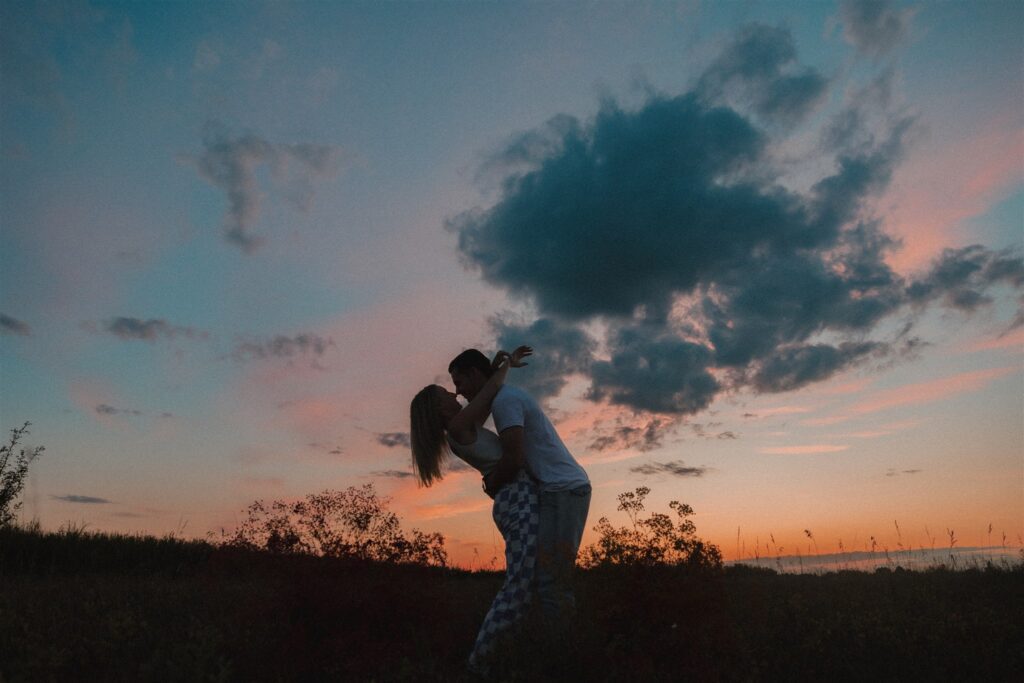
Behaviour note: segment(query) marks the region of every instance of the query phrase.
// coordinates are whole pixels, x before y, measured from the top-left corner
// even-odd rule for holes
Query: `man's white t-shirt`
[[[589,478],[567,449],[551,423],[541,410],[535,400],[522,390],[514,386],[505,385],[499,391],[492,403],[492,415],[498,434],[510,427],[522,426],[524,435],[524,453],[527,470],[539,482],[541,491],[558,491],[572,489],[589,483]]]

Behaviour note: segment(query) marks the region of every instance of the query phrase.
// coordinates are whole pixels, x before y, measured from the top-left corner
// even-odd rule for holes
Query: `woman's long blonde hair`
[[[412,400],[410,408],[410,429],[413,469],[419,483],[429,487],[433,482],[442,479],[441,466],[449,451],[446,440],[444,426],[439,410],[439,385],[429,385],[421,390]]]

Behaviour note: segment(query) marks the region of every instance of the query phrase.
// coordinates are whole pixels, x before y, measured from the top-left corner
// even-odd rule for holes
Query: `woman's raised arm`
[[[504,383],[510,368],[529,365],[521,360],[532,354],[532,347],[524,346],[517,347],[510,355],[507,351],[497,351],[491,364],[495,371],[478,393],[451,421],[448,426],[448,432],[457,433],[470,430],[482,425],[490,412],[491,404],[494,398]]]

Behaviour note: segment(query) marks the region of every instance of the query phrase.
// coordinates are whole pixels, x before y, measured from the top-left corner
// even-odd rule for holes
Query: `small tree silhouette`
[[[624,492],[618,496],[618,511],[625,511],[631,523],[629,527],[613,527],[607,517],[602,517],[594,528],[601,536],[596,543],[584,549],[580,563],[587,568],[612,565],[651,566],[660,565],[685,566],[696,569],[721,569],[722,560],[719,548],[696,537],[694,523],[688,519],[693,513],[691,506],[674,501],[669,504],[676,517],[675,521],[668,514],[652,513],[646,520],[639,516],[645,509],[643,502],[651,490],[647,487],[637,487],[634,492]]]
[[[326,490],[295,502],[273,501],[268,508],[261,499],[247,507],[247,519],[230,535],[225,536],[223,545],[264,550],[278,554],[303,554],[398,563],[411,563],[432,566],[446,566],[448,558],[441,533],[424,533],[414,528],[408,537],[402,531],[399,518],[387,509],[388,499],[377,496],[372,483],[359,488],[350,487],[342,491]]]
[[[12,525],[16,519],[16,515],[22,504],[21,500],[15,502],[23,489],[28,470],[29,464],[45,450],[42,446],[27,449],[22,447],[12,461],[16,448],[23,436],[30,433],[28,429],[31,423],[26,421],[22,427],[12,429],[8,444],[0,446],[0,528]]]

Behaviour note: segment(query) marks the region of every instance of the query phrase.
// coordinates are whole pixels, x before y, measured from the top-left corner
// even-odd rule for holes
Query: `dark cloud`
[[[31,336],[31,328],[26,323],[4,314],[0,313],[0,334],[27,336]]]
[[[377,471],[371,472],[371,476],[377,477],[398,478],[408,478],[413,476],[412,472],[400,470],[387,470],[383,471]]]
[[[590,377],[589,399],[675,417],[701,412],[723,391],[787,392],[820,381],[859,364],[903,361],[925,344],[907,328],[879,339],[881,323],[899,313],[934,304],[971,311],[991,301],[989,290],[997,284],[1024,287],[1020,255],[974,247],[948,251],[926,272],[912,278],[893,272],[886,257],[899,246],[871,213],[872,202],[885,190],[915,131],[915,118],[891,109],[892,71],[883,72],[853,96],[838,115],[817,124],[821,150],[812,167],[818,175],[801,181],[802,191],[780,185],[775,151],[793,135],[771,117],[780,112],[795,120],[821,97],[827,85],[823,77],[798,65],[792,40],[786,30],[754,26],[743,31],[698,81],[694,91],[673,97],[655,93],[633,111],[606,99],[590,122],[560,114],[536,131],[513,138],[505,151],[488,162],[488,170],[503,169],[499,197],[489,208],[468,210],[450,221],[462,260],[488,282],[533,305],[539,319],[533,325],[496,320],[493,329],[503,344],[528,343],[536,347],[537,372],[530,388],[543,396],[555,395],[573,373]],[[770,94],[793,86],[794,73],[819,83],[784,108]],[[583,329],[607,330],[596,347]],[[603,434],[596,445],[616,443]]]
[[[630,468],[630,472],[648,475],[660,474],[665,473],[680,477],[701,477],[709,471],[709,468],[701,466],[697,467],[686,466],[684,462],[680,460],[661,463],[662,462],[653,462]]]
[[[203,153],[197,157],[183,156],[183,160],[195,165],[202,179],[226,193],[229,208],[224,221],[225,240],[250,254],[262,244],[262,238],[253,235],[252,231],[260,215],[263,195],[257,177],[257,168],[267,166],[276,185],[281,188],[285,197],[300,209],[307,209],[314,195],[314,181],[332,176],[337,172],[340,154],[337,148],[329,145],[299,144],[276,144],[250,133],[232,137],[219,123],[209,123],[206,128]]]
[[[901,10],[895,7],[895,3],[890,0],[843,0],[840,6],[840,19],[845,40],[860,52],[869,56],[880,57],[890,52],[902,42],[907,35],[915,10],[911,8]]]
[[[892,115],[891,109],[895,74],[895,70],[891,67],[885,69],[866,84],[852,89],[847,95],[845,106],[832,116],[821,131],[821,141],[825,151],[836,150],[849,154],[854,153],[859,148],[870,148],[876,144],[876,129],[884,134],[886,128],[884,120]]]
[[[95,504],[108,504],[113,502],[106,499],[96,497],[72,494],[61,496],[50,496],[54,499],[72,503]]]
[[[899,476],[901,474],[906,474],[910,475],[919,473],[924,470],[918,469],[910,469],[899,471],[895,469],[891,468],[886,472],[886,476],[889,477]]]
[[[587,373],[597,343],[580,329],[548,318],[540,319],[530,324],[519,324],[497,317],[491,320],[491,325],[497,340],[498,347],[510,351],[521,345],[530,345],[541,352],[527,359],[528,366],[511,370],[509,381],[521,387],[537,399],[544,399],[557,395],[565,385],[567,376]]]
[[[532,172],[507,177],[502,200],[488,211],[466,213],[451,222],[459,235],[459,248],[465,261],[480,269],[486,281],[534,299],[542,312],[577,320],[599,315],[629,316],[640,304],[666,306],[675,291],[690,291],[712,266],[737,259],[744,249],[762,241],[753,226],[768,213],[785,213],[788,208],[745,187],[720,186],[715,179],[741,168],[761,155],[764,137],[737,113],[724,109],[706,109],[693,95],[670,99],[655,99],[637,113],[626,112],[606,101],[592,126],[569,129],[557,153],[542,160]]]
[[[708,371],[714,356],[706,346],[689,342],[666,334],[655,336],[649,326],[621,328],[610,341],[611,359],[607,361],[594,361],[591,371],[592,382],[589,397],[595,400],[606,399],[615,404],[628,406],[651,412],[686,414],[696,413],[708,406],[720,388],[719,383]]]
[[[249,341],[238,344],[230,356],[238,361],[253,360],[264,360],[270,358],[283,358],[288,359],[300,356],[320,357],[326,352],[327,348],[334,345],[334,341],[329,338],[324,338],[312,333],[302,333],[292,336],[278,335],[270,339],[262,341]]]
[[[721,426],[720,422],[711,422],[704,424],[694,422],[686,425],[693,433],[697,437],[708,440],[712,439],[725,440],[733,440],[738,439],[737,434],[732,431],[725,431],[717,433],[709,432],[709,429]],[[750,413],[743,416],[746,417],[750,416]]]
[[[132,317],[115,317],[101,324],[103,330],[112,334],[123,340],[133,340],[154,341],[159,338],[173,338],[181,336],[191,339],[205,339],[208,335],[204,332],[196,330],[192,328],[175,326],[162,319],[150,319],[146,320]]]
[[[794,124],[804,117],[822,100],[828,89],[828,80],[814,69],[797,66],[796,61],[797,54],[791,35],[787,29],[754,24],[744,29],[702,76],[696,89],[703,99],[712,102],[735,100],[765,119]]]
[[[989,304],[992,300],[985,292],[996,284],[1006,284],[1016,289],[1024,287],[1024,259],[1008,251],[993,252],[980,245],[973,245],[958,249],[944,249],[925,275],[913,281],[906,291],[912,302],[919,304],[938,299],[950,307],[970,312],[983,305]]]
[[[889,350],[886,345],[876,342],[847,342],[834,346],[822,344],[806,345],[778,348],[773,355],[763,361],[752,377],[751,385],[759,392],[774,393],[794,390],[811,383],[823,380],[844,369],[863,360],[872,354]]]
[[[619,421],[614,429],[610,433],[598,435],[589,446],[590,450],[599,451],[633,449],[643,452],[650,451],[661,447],[663,439],[669,429],[674,426],[674,421],[663,418],[652,418],[644,424],[634,425],[625,425]]]
[[[141,411],[132,409],[121,409],[113,407],[107,404],[100,404],[95,407],[96,412],[103,415],[119,415],[142,416],[146,414]]]
[[[411,448],[410,434],[404,432],[391,432],[387,433],[379,433],[375,434],[378,443],[390,448],[400,447],[405,448]]]

